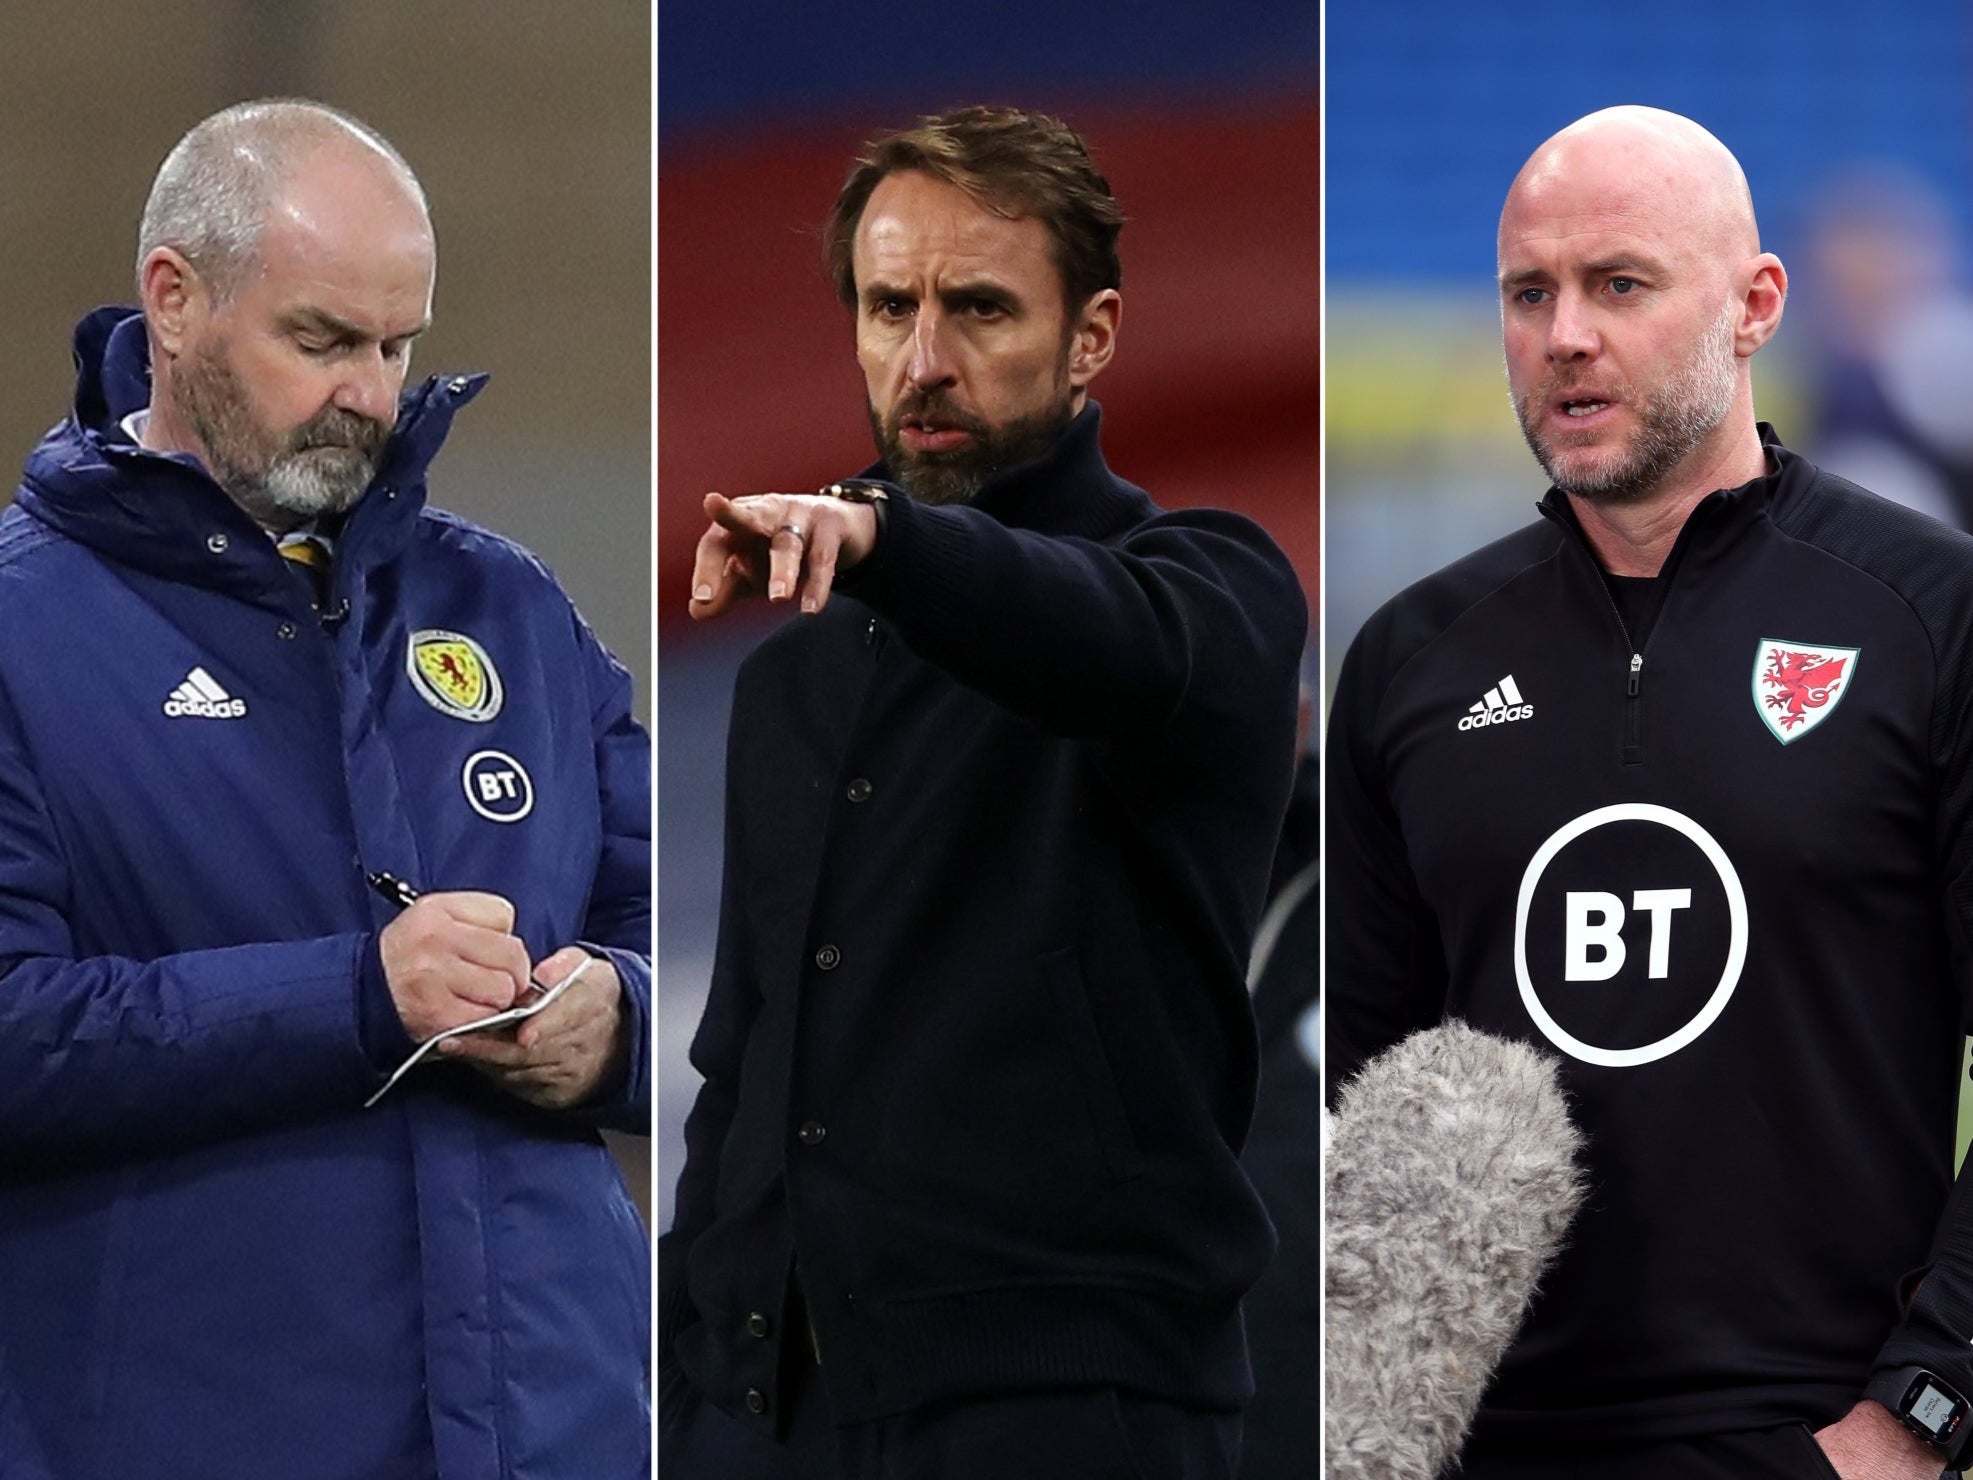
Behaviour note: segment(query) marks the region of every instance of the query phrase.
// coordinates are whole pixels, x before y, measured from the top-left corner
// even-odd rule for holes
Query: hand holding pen
[[[529,990],[531,961],[526,945],[513,933],[515,914],[512,903],[495,894],[470,891],[436,892],[421,895],[389,875],[371,875],[371,888],[402,906],[402,912],[381,931],[379,944],[386,982],[406,1032],[417,1042],[511,1007]]]
[[[418,890],[388,872],[370,872],[365,875],[366,883],[385,900],[403,910],[407,910],[423,897]],[[524,996],[548,993],[553,990],[530,972],[522,990]],[[499,896],[489,894],[468,896],[462,893],[455,898],[471,898],[496,901],[506,909],[510,922],[512,917],[512,905]]]
[[[474,1059],[516,1096],[547,1105],[569,1104],[572,1091],[587,1092],[602,1070],[585,1062],[592,1054],[576,1046],[596,1035],[580,1031],[598,1016],[595,1002],[552,1033],[545,1053],[521,1033],[515,1042],[466,1043],[462,1037],[523,1022],[550,1007],[596,966],[611,978],[605,1004],[613,1024],[619,990],[613,967],[571,947],[542,965],[559,967],[553,988],[533,976],[525,945],[511,933],[515,917],[511,903],[496,895],[464,891],[423,895],[388,873],[366,875],[370,888],[404,911],[378,937],[386,979],[402,1022],[419,1047],[365,1104],[373,1105],[432,1050]]]

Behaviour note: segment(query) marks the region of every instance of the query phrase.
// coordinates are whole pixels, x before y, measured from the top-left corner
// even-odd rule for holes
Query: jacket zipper
[[[1614,596],[1594,550],[1580,532],[1571,528],[1571,532],[1596,571],[1596,584],[1604,596],[1604,606],[1610,607],[1610,618],[1630,651],[1630,667],[1624,671],[1624,762],[1627,766],[1644,766],[1644,699],[1639,695],[1644,683],[1644,649],[1652,643],[1648,636],[1641,647],[1632,635]],[[1552,520],[1556,518],[1546,505],[1540,505]],[[1663,602],[1659,602],[1659,620],[1663,620]],[[1664,566],[1672,566],[1668,555]],[[1568,527],[1567,521],[1558,521]]]
[[[1641,731],[1641,675],[1650,636],[1641,645],[1636,642],[1625,623],[1593,547],[1574,520],[1565,517],[1545,502],[1538,505],[1541,514],[1564,527],[1575,540],[1588,560],[1629,655],[1627,666],[1621,753],[1623,766],[1642,765],[1644,761]],[[1677,568],[1689,540],[1693,522],[1714,495],[1710,495],[1689,513],[1658,575],[1666,583],[1660,595],[1651,637],[1663,622]]]
[[[1596,566],[1597,580],[1630,656],[1628,662],[1622,738],[1621,761],[1626,766],[1641,765],[1643,761],[1641,738],[1641,672],[1644,661],[1642,648],[1635,641],[1624,620],[1599,563],[1595,562],[1594,551],[1589,550],[1592,561]]]
[[[1629,666],[1624,733],[1623,762],[1628,765],[1642,764],[1640,697],[1641,675],[1643,657],[1641,652],[1633,652]]]

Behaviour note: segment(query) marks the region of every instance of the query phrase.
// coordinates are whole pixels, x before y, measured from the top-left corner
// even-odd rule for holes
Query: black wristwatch
[[[888,502],[889,496],[888,490],[881,484],[866,480],[843,480],[827,485],[819,491],[824,495],[849,502],[878,505]]]
[[[842,480],[825,486],[818,491],[823,495],[847,502],[869,505],[873,508],[877,522],[876,538],[880,542],[887,532],[889,492],[883,485],[865,480]]]
[[[1949,1474],[1960,1471],[1973,1458],[1968,1441],[1973,1438],[1973,1426],[1967,1422],[1973,1407],[1955,1387],[1923,1367],[1908,1366],[1876,1372],[1865,1389],[1865,1396],[1881,1404],[1940,1455]]]

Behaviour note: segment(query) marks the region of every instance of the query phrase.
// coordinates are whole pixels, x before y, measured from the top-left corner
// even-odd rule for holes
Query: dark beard
[[[269,529],[289,529],[317,517],[344,512],[359,499],[373,477],[392,428],[357,414],[330,405],[283,437],[256,422],[243,386],[230,361],[216,345],[206,345],[184,358],[173,388],[178,407],[199,443],[201,458],[213,480],[254,519]]]
[[[867,408],[877,450],[892,479],[921,504],[938,505],[971,502],[991,478],[1003,469],[1045,455],[1075,417],[1072,403],[1066,398],[1053,407],[995,427],[950,405],[941,391],[907,395],[893,406],[888,419],[880,418],[873,405]],[[947,453],[916,453],[901,444],[901,425],[906,416],[931,416],[941,425],[964,430],[970,436],[966,444]]]

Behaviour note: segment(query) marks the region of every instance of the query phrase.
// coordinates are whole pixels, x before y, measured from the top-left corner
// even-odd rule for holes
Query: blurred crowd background
[[[492,383],[459,420],[432,477],[432,501],[523,541],[551,565],[599,634],[633,670],[648,720],[652,677],[650,630],[650,15],[647,0],[592,0],[560,7],[513,0],[349,4],[334,0],[9,0],[0,32],[0,88],[9,121],[0,157],[0,253],[10,265],[8,354],[0,360],[0,466],[16,469],[41,433],[66,412],[73,384],[69,334],[75,321],[96,304],[133,301],[137,222],[157,166],[191,124],[233,101],[273,95],[309,95],[355,112],[390,138],[422,176],[440,244],[434,327],[417,347],[412,374],[487,370]],[[648,1209],[648,1144],[622,1142],[618,1160]]]
[[[1327,267],[1328,678],[1370,611],[1410,581],[1529,520],[1545,484],[1514,423],[1501,364],[1494,264],[1499,205],[1518,167],[1545,137],[1585,113],[1617,103],[1652,104],[1694,117],[1737,154],[1750,180],[1765,247],[1781,256],[1792,282],[1783,328],[1754,366],[1755,407],[1790,446],[1873,489],[1963,525],[1973,524],[1973,302],[1967,295],[1973,203],[1973,12],[1957,0],[1887,0],[1864,11],[1836,0],[1666,0],[1646,14],[1589,11],[1538,20],[1437,0],[1410,6],[1328,6]]]
[[[664,8],[659,31],[659,387],[660,891],[659,1230],[668,1225],[683,1119],[699,1083],[685,1057],[709,980],[720,876],[723,746],[734,667],[767,628],[736,615],[700,629],[685,616],[691,561],[706,491],[808,490],[867,465],[873,455],[848,318],[822,273],[820,227],[861,141],[924,113],[975,101],[1054,111],[1084,133],[1130,218],[1122,237],[1124,315],[1117,359],[1097,385],[1111,466],[1167,504],[1240,508],[1266,524],[1301,569],[1314,611],[1318,561],[1318,11],[1314,3],[1238,0],[1208,8],[1170,0],[960,4],[907,14],[862,0],[820,9],[784,0],[739,0],[725,6]]]

